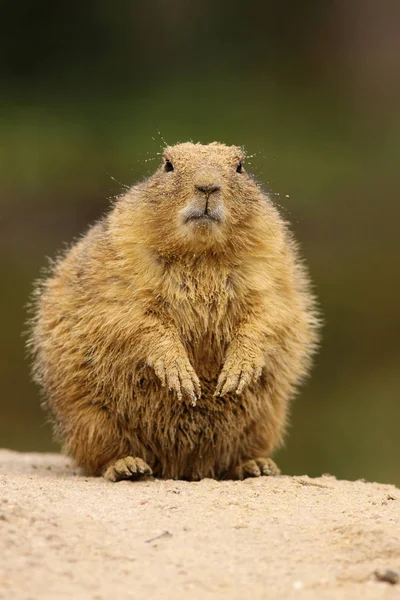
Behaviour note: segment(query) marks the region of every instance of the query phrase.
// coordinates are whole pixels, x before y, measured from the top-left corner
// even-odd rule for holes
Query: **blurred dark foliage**
[[[272,195],[290,221],[310,267],[326,321],[323,344],[313,376],[293,406],[292,426],[287,445],[277,458],[286,472],[306,472],[313,475],[328,471],[347,478],[363,477],[400,483],[398,469],[400,404],[399,351],[400,316],[399,223],[400,106],[400,4],[395,0],[378,3],[373,0],[284,2],[156,0],[148,2],[125,0],[14,2],[0,1],[0,191],[2,234],[0,238],[2,341],[0,423],[0,445],[23,450],[52,450],[51,432],[40,409],[38,392],[31,383],[21,335],[32,284],[47,260],[106,210],[111,199],[127,185],[153,171],[165,139],[169,143],[190,139],[205,142],[216,140],[244,145],[249,153],[248,166]]]

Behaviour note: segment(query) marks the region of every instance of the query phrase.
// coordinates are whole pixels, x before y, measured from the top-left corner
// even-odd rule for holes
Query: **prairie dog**
[[[87,231],[54,265],[49,276],[37,287],[29,346],[33,354],[34,376],[42,388],[65,452],[91,475],[104,475],[108,480],[132,479],[151,473],[159,477],[195,480],[206,477],[237,478],[279,473],[269,454],[283,441],[290,399],[309,370],[318,339],[318,320],[307,274],[289,230],[273,204],[245,168],[243,150],[214,142],[208,145],[185,143],[165,148],[161,166],[147,179],[135,185],[116,201],[110,212]]]

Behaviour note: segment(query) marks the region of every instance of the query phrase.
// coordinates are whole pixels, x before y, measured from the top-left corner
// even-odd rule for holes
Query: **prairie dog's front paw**
[[[214,396],[222,396],[230,392],[234,391],[239,395],[249,383],[258,379],[261,375],[264,364],[262,357],[256,357],[233,351],[228,355],[222,370],[219,376]]]
[[[151,363],[157,375],[160,379],[163,385],[167,385],[170,390],[175,390],[180,401],[182,398],[182,391],[186,392],[191,398],[194,407],[201,394],[200,382],[195,372],[188,359],[185,355],[173,355],[167,356],[158,359]]]

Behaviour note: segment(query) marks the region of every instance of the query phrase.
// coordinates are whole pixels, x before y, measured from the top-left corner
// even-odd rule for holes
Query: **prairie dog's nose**
[[[196,173],[194,181],[194,185],[196,190],[208,196],[219,191],[221,188],[221,180],[219,172],[215,169],[211,167],[212,166],[201,169]]]
[[[221,189],[219,185],[213,184],[196,184],[196,189],[201,192],[207,195],[211,195],[213,193],[217,192]]]

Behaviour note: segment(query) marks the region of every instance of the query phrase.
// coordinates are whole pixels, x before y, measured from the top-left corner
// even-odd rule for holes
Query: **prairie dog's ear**
[[[238,161],[243,162],[245,161],[246,157],[246,153],[243,148],[236,146],[235,148],[234,146],[235,154],[235,159],[236,157]]]

